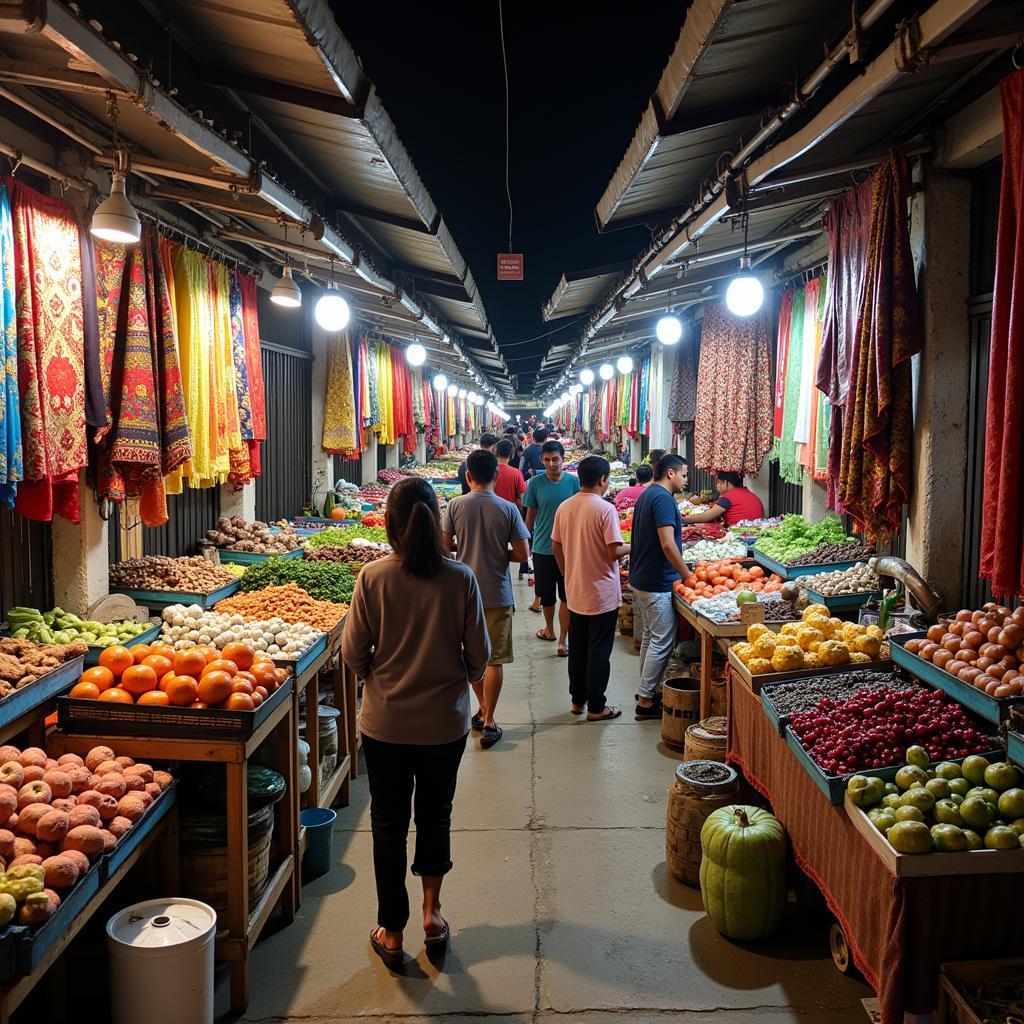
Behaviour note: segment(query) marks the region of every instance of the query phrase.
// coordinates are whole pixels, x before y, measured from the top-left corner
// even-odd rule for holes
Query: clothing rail
[[[24,166],[44,175],[68,187],[72,187],[86,192],[94,190],[92,185],[65,173],[43,162],[39,161],[8,145],[0,142],[0,152],[15,162],[10,176],[14,177],[19,167]]]

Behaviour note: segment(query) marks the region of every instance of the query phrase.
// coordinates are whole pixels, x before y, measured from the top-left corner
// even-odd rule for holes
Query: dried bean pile
[[[796,680],[776,685],[769,692],[769,698],[781,716],[813,710],[824,698],[837,702],[843,701],[859,690],[888,690],[903,692],[918,689],[918,684],[903,677],[899,673],[865,672],[840,672],[832,675]]]
[[[859,542],[840,543],[836,542],[827,542],[819,545],[810,552],[789,560],[785,564],[789,566],[796,566],[825,564],[845,562],[854,562],[868,557],[873,554],[873,549]]]
[[[369,547],[352,546],[344,547],[307,548],[304,555],[306,561],[328,561],[356,565],[366,564],[387,557],[390,552],[377,548]]]

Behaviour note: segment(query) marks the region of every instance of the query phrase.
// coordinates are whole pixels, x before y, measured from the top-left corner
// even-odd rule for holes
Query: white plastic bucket
[[[214,1017],[214,944],[216,928],[216,911],[202,902],[181,898],[166,898],[135,904],[114,915],[107,924],[111,976],[112,1024],[180,1024],[212,1024]]]

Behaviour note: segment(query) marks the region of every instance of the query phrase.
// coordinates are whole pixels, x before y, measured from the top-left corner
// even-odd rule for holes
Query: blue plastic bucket
[[[306,829],[306,850],[302,862],[302,871],[304,879],[312,879],[326,874],[331,867],[333,842],[333,826],[337,816],[334,810],[327,808],[310,808],[300,811],[300,825]]]

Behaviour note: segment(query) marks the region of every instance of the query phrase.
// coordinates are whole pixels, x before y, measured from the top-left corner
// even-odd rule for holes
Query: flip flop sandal
[[[435,947],[445,945],[449,941],[450,935],[450,928],[448,922],[442,918],[444,925],[442,931],[434,935],[425,935],[425,944],[429,947]]]
[[[546,642],[556,642],[558,637],[552,636],[545,636],[543,630],[540,630],[535,633],[536,638]]]
[[[376,938],[377,933],[382,930],[378,927],[371,931],[370,936],[370,943],[373,950],[377,954],[387,967],[393,969],[401,966],[404,959],[404,949],[400,948],[396,950],[389,949],[381,941]]]
[[[564,648],[560,647],[557,651],[557,656],[563,658],[568,658],[569,654],[568,648]]]
[[[592,722],[609,721],[620,717],[622,714],[621,708],[614,706],[608,705],[603,711],[595,715],[587,714],[587,721]]]
[[[586,710],[586,705],[573,705],[570,709],[570,713],[576,716],[584,715]]]

